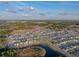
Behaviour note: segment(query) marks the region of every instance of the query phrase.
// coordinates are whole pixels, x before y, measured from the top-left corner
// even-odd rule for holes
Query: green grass
[[[8,34],[12,32],[12,30],[0,30],[0,35],[4,35]]]

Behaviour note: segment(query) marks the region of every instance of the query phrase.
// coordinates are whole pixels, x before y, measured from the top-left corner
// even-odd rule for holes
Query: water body
[[[44,45],[34,45],[34,46],[38,46],[44,48],[46,50],[46,53],[44,57],[66,57],[65,55],[59,52],[53,50],[47,46]],[[0,49],[0,51],[4,51],[5,50],[6,51],[6,49]],[[24,49],[24,48],[27,48],[27,47],[21,48]],[[28,47],[29,47],[29,46]],[[20,49],[21,50],[21,49]]]
[[[46,50],[46,54],[45,57],[66,57],[66,56],[59,52],[53,50],[47,46],[41,45],[36,45],[39,46],[45,49]]]

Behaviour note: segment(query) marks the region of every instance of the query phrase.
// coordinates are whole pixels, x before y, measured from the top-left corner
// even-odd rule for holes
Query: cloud
[[[19,5],[18,10],[23,11],[34,11],[36,9],[34,7],[30,6],[24,6],[20,7]]]
[[[31,15],[27,14],[19,14],[26,17],[29,17]]]
[[[1,4],[9,4],[14,2],[8,1],[0,1]]]
[[[12,20],[19,19],[23,19],[23,16],[19,16],[19,15],[7,12],[4,12],[0,11],[0,20]]]
[[[72,15],[76,16],[74,15],[79,16],[79,13],[71,13],[65,12],[67,13],[59,13],[59,15],[64,15],[65,16]]]
[[[16,2],[14,3],[16,8],[21,11],[28,11],[26,10],[32,11],[36,9],[32,6],[27,6],[26,3],[24,3],[20,1],[18,2]]]
[[[16,11],[14,10],[8,9],[3,10],[6,12],[12,13],[16,13]]]
[[[79,18],[79,16],[73,15],[61,15],[57,12],[44,13],[40,15],[40,13],[39,12],[35,14],[34,13],[30,14],[28,14],[24,13],[26,14],[19,13],[21,14],[16,13],[2,12],[1,10],[0,15],[0,20],[3,19],[4,20],[8,20],[6,19],[11,20],[24,20],[22,19],[28,20],[32,20],[32,19],[36,20],[41,19],[42,20],[49,19],[50,21],[50,19],[54,20],[58,19],[56,20],[74,20],[74,19],[78,20]]]

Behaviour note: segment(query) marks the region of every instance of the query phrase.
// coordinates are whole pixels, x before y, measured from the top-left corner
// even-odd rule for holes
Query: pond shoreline
[[[45,49],[46,50],[46,54],[45,57],[62,57],[60,56],[65,57],[67,57],[65,55],[59,52],[54,50],[55,49],[52,49],[49,47],[45,45],[36,45],[34,46],[39,46]]]
[[[41,45],[43,44],[39,45],[41,44],[37,45],[33,45],[21,48],[19,49],[23,49],[33,46],[38,46],[44,48],[46,51],[46,55],[43,57],[62,57],[60,56],[65,57],[67,57],[65,55],[57,51],[56,51],[45,45]]]

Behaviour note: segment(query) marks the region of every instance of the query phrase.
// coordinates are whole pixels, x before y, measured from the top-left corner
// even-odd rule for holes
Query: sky
[[[0,20],[79,20],[79,1],[0,1]]]

